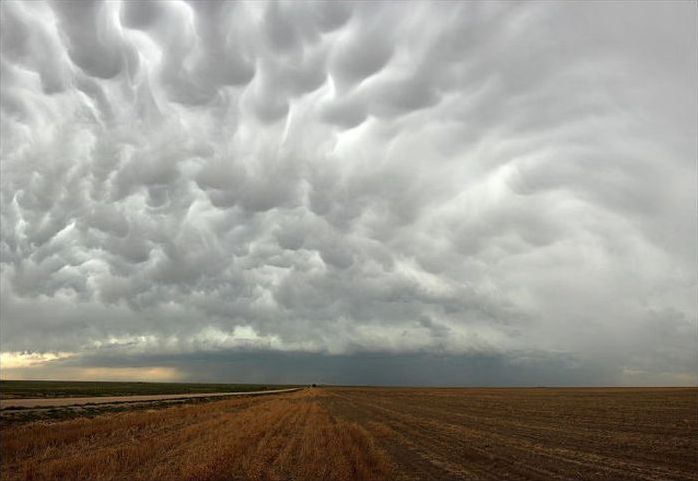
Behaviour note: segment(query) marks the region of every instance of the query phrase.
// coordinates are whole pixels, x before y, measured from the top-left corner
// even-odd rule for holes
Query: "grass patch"
[[[73,397],[145,395],[172,394],[212,393],[221,392],[246,392],[288,388],[297,386],[260,384],[192,383],[127,382],[56,381],[25,381],[5,380],[0,382],[0,395],[3,399],[16,398],[40,398]]]

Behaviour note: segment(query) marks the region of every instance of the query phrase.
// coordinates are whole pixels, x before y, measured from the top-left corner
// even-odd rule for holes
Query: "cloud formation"
[[[696,12],[692,2],[451,3],[142,1],[119,2],[1,2],[1,162],[0,311],[3,353],[73,353],[44,363],[127,369],[141,366],[178,368],[184,377],[199,375],[189,361],[201,357],[220,367],[225,359],[293,358],[307,372],[328,362],[346,375],[326,374],[327,380],[355,379],[357,358],[396,359],[418,378],[439,358],[496,360],[489,384],[505,383],[522,364],[530,382],[567,383],[565,365],[615,383],[698,383],[696,167],[698,127]],[[457,368],[441,383],[488,383]],[[220,378],[245,377],[226,368]],[[274,378],[273,362],[259,377]]]

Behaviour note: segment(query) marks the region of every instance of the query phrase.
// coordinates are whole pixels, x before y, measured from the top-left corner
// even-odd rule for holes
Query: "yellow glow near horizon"
[[[182,379],[182,374],[177,368],[157,366],[127,367],[92,367],[68,366],[51,362],[78,356],[76,353],[62,352],[46,353],[2,352],[0,356],[0,379],[7,380],[66,380],[97,381],[174,381]]]
[[[17,352],[0,352],[0,369],[4,370],[11,369],[26,368],[43,364],[51,361],[73,357],[75,353],[65,352],[39,353]]]
[[[79,373],[79,379],[88,380],[121,381],[175,381],[181,379],[181,374],[176,368],[168,367],[131,367],[127,368],[111,367],[97,367],[93,368],[80,368]]]

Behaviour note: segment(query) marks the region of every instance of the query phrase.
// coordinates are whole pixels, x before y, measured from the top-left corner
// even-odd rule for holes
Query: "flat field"
[[[261,391],[268,389],[279,389],[296,386],[280,386],[256,384],[231,384],[183,383],[149,382],[103,382],[81,381],[43,381],[1,380],[0,385],[0,399],[27,398],[115,396],[142,395],[176,394]]]
[[[157,410],[144,409],[52,422],[31,422],[0,427],[1,479],[129,479],[198,480],[441,479],[591,479],[698,480],[698,389],[398,389],[376,388],[313,388],[291,393],[172,406]]]

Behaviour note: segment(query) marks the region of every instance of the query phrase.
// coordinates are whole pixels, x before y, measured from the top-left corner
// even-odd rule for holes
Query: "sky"
[[[698,51],[697,3],[692,1],[542,2],[383,2],[7,1],[0,3],[0,376],[4,379],[64,379],[412,385],[698,385],[698,261],[697,257]]]

